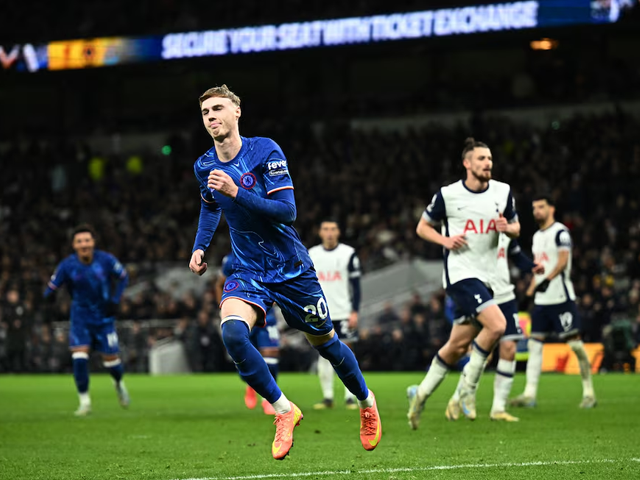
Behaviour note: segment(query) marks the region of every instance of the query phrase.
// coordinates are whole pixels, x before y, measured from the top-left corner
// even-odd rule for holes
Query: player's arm
[[[66,282],[68,277],[64,262],[61,262],[57,267],[48,283],[46,288],[44,292],[44,298],[47,298],[54,293]]]
[[[531,297],[534,295],[536,288],[536,281],[535,276],[532,276],[529,286],[526,291],[526,295],[527,297]]]
[[[520,233],[520,225],[515,205],[515,200],[509,190],[506,206],[504,212],[499,214],[499,218],[496,222],[496,228],[498,232],[505,233],[509,238],[514,239],[519,237]]]
[[[119,304],[123,293],[125,289],[129,282],[129,276],[127,271],[125,267],[114,257],[112,257],[112,266],[111,275],[115,277],[117,281],[114,291],[111,297],[111,302],[117,305]]]
[[[189,267],[194,273],[201,275],[206,272],[207,265],[204,261],[204,255],[210,244],[221,217],[221,208],[213,198],[210,191],[200,184],[201,196],[201,206],[198,227],[192,251],[192,255]]]
[[[219,170],[215,170],[210,173],[207,186],[214,189],[227,196],[233,198],[235,202],[253,213],[264,217],[275,223],[290,225],[296,220],[297,212],[293,190],[293,184],[288,169],[287,162],[279,146],[271,140],[264,140],[270,142],[272,150],[262,166],[262,175],[268,198],[264,198],[236,185],[228,174]]]
[[[456,250],[467,245],[464,235],[456,235],[452,237],[447,237],[440,234],[434,227],[446,218],[446,210],[443,196],[439,191],[432,199],[431,203],[425,209],[416,229],[416,233],[423,239],[429,242],[440,245],[449,250]]]
[[[352,310],[349,318],[348,325],[350,329],[356,328],[358,323],[358,316],[361,300],[361,275],[360,262],[355,252],[354,252],[350,259],[348,266],[349,278],[351,294],[351,300]]]
[[[510,242],[508,251],[509,257],[519,270],[525,273],[532,272],[536,274],[544,274],[544,266],[537,264],[531,259],[523,253],[521,248],[515,239]]]

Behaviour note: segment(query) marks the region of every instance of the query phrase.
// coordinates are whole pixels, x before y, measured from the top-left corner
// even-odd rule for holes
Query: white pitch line
[[[622,460],[601,459],[603,460],[573,460],[545,461],[514,463],[475,464],[446,465],[422,467],[389,468],[357,470],[343,470],[289,473],[264,474],[218,477],[206,477],[182,479],[175,480],[251,480],[281,478],[296,478],[316,476],[347,475],[369,474],[382,473],[420,472],[440,470],[450,470],[474,468],[516,468],[542,466],[563,465],[591,464],[604,463],[615,463]],[[640,459],[633,458],[630,460],[640,462]]]

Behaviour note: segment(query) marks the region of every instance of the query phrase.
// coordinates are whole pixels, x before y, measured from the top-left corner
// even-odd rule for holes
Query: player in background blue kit
[[[74,377],[79,396],[80,404],[75,413],[78,417],[91,413],[91,402],[89,394],[89,353],[91,348],[101,353],[104,365],[112,376],[120,404],[125,408],[130,405],[129,395],[122,379],[124,371],[119,355],[118,339],[115,327],[115,317],[122,294],[128,282],[128,274],[122,264],[110,253],[95,249],[95,236],[92,227],[88,225],[80,225],[73,230],[72,245],[75,253],[64,259],[57,267],[43,295],[48,297],[65,284],[72,298],[69,335],[70,349],[72,353]],[[115,288],[111,288],[114,279],[116,283]]]
[[[255,328],[251,331],[250,340],[253,346],[260,352],[268,366],[270,372],[276,382],[277,382],[279,367],[279,335],[275,311],[272,309],[267,313],[266,324],[264,328]],[[215,293],[219,305],[222,300],[223,290],[226,279],[233,274],[233,264],[237,263],[232,252],[223,258],[221,271],[217,279],[215,286]],[[250,409],[254,409],[257,405],[257,397],[256,392],[251,386],[247,385],[245,395],[245,405]],[[261,405],[265,414],[270,415],[275,415],[275,411],[270,403],[265,399],[263,399]]]
[[[292,225],[297,215],[292,182],[285,157],[280,148],[272,139],[258,137],[250,138],[240,137],[238,124],[241,113],[239,98],[224,85],[207,90],[199,99],[203,124],[214,141],[214,146],[195,162],[194,171],[200,185],[201,207],[197,234],[189,267],[195,274],[202,275],[207,267],[204,259],[223,210],[229,227],[235,262],[232,266],[233,274],[226,280],[221,301],[222,339],[242,379],[274,407],[276,431],[271,453],[275,459],[283,459],[292,447],[294,429],[303,418],[301,410],[282,393],[259,352],[251,343],[249,335],[254,326],[262,326],[273,303],[279,304],[286,322],[292,327],[301,330],[320,355],[329,360],[345,385],[357,398],[361,413],[360,432],[361,443],[366,450],[373,450],[380,441],[382,430],[374,394],[368,389],[353,352],[335,334],[324,295],[307,251]]]

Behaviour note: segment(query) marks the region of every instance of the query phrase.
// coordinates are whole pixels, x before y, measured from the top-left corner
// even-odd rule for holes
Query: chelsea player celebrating
[[[251,328],[264,325],[267,313],[274,303],[279,305],[288,324],[302,331],[320,355],[329,360],[345,385],[357,398],[361,414],[360,439],[365,450],[372,450],[378,445],[382,433],[380,420],[374,395],[367,387],[354,354],[335,334],[324,295],[307,251],[292,225],[297,215],[292,182],[285,157],[280,148],[272,139],[258,137],[250,138],[240,137],[238,123],[241,114],[240,99],[224,85],[207,90],[199,99],[203,124],[214,141],[214,146],[195,162],[194,171],[200,185],[201,205],[198,229],[189,267],[195,273],[201,275],[206,271],[205,252],[209,246],[223,210],[229,227],[235,263],[223,289],[221,308],[223,342],[242,379],[274,407],[276,432],[272,447],[273,458],[281,460],[288,454],[293,444],[293,431],[303,418],[301,410],[283,394],[270,373],[267,364],[250,340]]]
[[[88,389],[89,385],[89,348],[94,348],[101,353],[104,365],[109,371],[113,378],[117,394],[121,405],[126,408],[130,402],[128,393],[122,379],[124,371],[119,355],[118,339],[115,327],[115,314],[122,294],[128,282],[128,275],[126,269],[113,255],[95,248],[95,236],[92,227],[88,225],[80,225],[73,230],[72,245],[76,253],[67,257],[59,264],[49,282],[44,294],[46,298],[65,284],[72,298],[69,340],[72,353],[74,377],[79,396],[80,404],[74,415],[85,416],[91,412],[91,402]],[[111,281],[115,278],[118,283],[112,292]]]

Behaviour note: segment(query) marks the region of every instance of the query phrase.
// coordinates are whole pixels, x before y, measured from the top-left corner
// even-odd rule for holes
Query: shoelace
[[[292,416],[284,415],[277,415],[273,423],[276,427],[276,431],[275,442],[281,442],[287,430],[287,425],[289,418],[293,418]]]
[[[374,435],[376,432],[375,415],[368,411],[365,411],[363,415],[364,419],[363,420],[363,426],[366,435]]]

